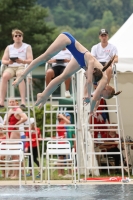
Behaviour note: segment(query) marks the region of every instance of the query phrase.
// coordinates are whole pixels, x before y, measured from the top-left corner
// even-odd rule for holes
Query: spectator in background
[[[106,100],[102,98],[100,100],[99,107],[94,109],[95,114],[94,119],[91,115],[89,119],[89,124],[96,124],[98,125],[94,128],[97,129],[108,129],[108,126],[104,126],[104,124],[108,124],[110,123],[109,116],[110,115],[106,112],[104,112],[104,110],[106,111],[108,110],[106,102]],[[102,139],[106,133],[106,131],[98,130],[99,131],[94,131],[94,138],[97,138],[98,136],[98,132],[100,132]],[[97,114],[96,111],[99,111]],[[102,125],[103,123],[103,126],[100,125]]]
[[[0,142],[4,139],[5,141],[6,137],[6,136],[3,131],[3,125],[4,124],[0,123]],[[1,178],[5,178],[5,170],[1,170],[2,174],[1,173]],[[0,160],[4,160],[5,156],[0,155]],[[2,163],[3,165],[3,162]],[[1,164],[1,163],[0,162],[0,164]]]
[[[74,126],[66,126],[67,134],[67,138],[73,139],[74,137],[75,139],[75,130]],[[75,148],[76,151],[76,141],[74,140],[75,141],[69,140],[71,145],[71,148]],[[71,115],[69,113],[65,113],[66,118],[71,122]]]
[[[56,127],[57,131],[58,137],[63,138],[61,139],[66,138],[66,134],[67,134],[66,130],[66,126],[64,125],[69,124],[70,124],[70,120],[69,120],[62,114],[58,114],[58,123],[59,121],[57,128]],[[64,174],[64,169],[58,169],[58,176],[63,176]],[[59,155],[59,159],[65,159],[63,158],[67,155]],[[63,165],[58,164],[59,167]]]
[[[106,149],[108,153],[109,152],[113,152],[112,153],[111,155],[106,155],[109,157],[113,157],[115,162],[115,166],[119,166],[120,164],[120,154],[113,154],[114,151],[115,153],[120,152],[120,149],[118,148],[118,144],[116,143],[116,145],[115,142],[117,142],[119,141],[112,140],[114,141],[110,140],[112,141],[108,140],[110,141],[105,141],[106,143],[105,145],[104,143],[98,147],[101,149]],[[114,130],[112,130],[108,132],[104,135],[104,138],[119,138],[119,136],[116,132],[116,130],[112,131]],[[115,122],[113,126],[110,126],[110,129],[117,129],[117,126],[115,124]],[[114,144],[107,144],[107,142],[114,142],[115,143]],[[116,169],[115,173],[118,173],[118,169]]]
[[[40,128],[36,127],[35,126],[35,120],[34,118],[30,118],[29,122],[30,120],[31,132],[31,137],[29,131],[26,131],[25,136],[26,134],[26,138],[31,138],[32,140],[32,147],[33,159],[37,166],[40,167],[40,164],[38,160],[38,148],[37,137],[40,138],[41,138],[41,133]],[[30,142],[26,142],[25,147],[25,152],[26,152],[30,153]],[[29,154],[29,166],[31,169],[32,165],[31,156]],[[32,171],[30,168],[29,172],[30,173],[26,175],[28,176],[32,176]],[[39,178],[40,176],[40,171],[39,171],[37,176],[35,177]]]
[[[109,35],[107,30],[106,29],[102,29],[99,31],[99,35],[100,43],[97,44],[93,46],[91,50],[91,54],[104,66],[107,62],[109,62],[112,57],[115,56],[115,60],[114,58],[113,63],[117,63],[118,61],[118,55],[117,48],[113,45],[109,43],[108,44]],[[112,74],[112,66],[110,66],[110,68],[109,66],[107,70],[106,68],[106,72],[108,79],[108,84],[109,84]]]
[[[1,96],[0,103],[0,108],[3,108],[4,106],[4,101],[7,89],[7,83],[11,78],[15,76],[20,77],[23,72],[25,68],[25,64],[30,64],[33,59],[32,50],[30,45],[25,43],[23,43],[23,33],[21,30],[15,29],[16,30],[12,30],[12,36],[14,43],[6,47],[4,54],[2,58],[2,64],[9,66],[5,69],[5,70],[2,75],[1,88],[1,93],[0,98]],[[19,88],[21,99],[21,108],[24,109],[25,109],[25,84],[24,80],[19,84]]]
[[[67,49],[65,48],[61,51],[47,62],[50,64],[52,64],[52,67],[51,68],[47,70],[46,75],[46,87],[50,82],[50,81],[61,74],[64,70],[67,65],[67,64],[71,59],[72,55],[70,51]],[[67,78],[69,79],[65,80],[65,89],[66,87],[65,96],[66,98],[70,98],[71,96],[69,90],[70,88],[71,78]]]
[[[70,140],[75,138],[75,130],[74,126],[68,126],[70,125],[66,126],[66,130],[67,134],[66,136],[69,140],[71,147],[71,149],[74,148],[76,152],[76,140],[72,141],[74,140]],[[71,178],[71,169],[69,169],[68,171],[68,175],[67,173],[63,178]],[[65,117],[71,122],[71,115],[69,113],[65,113]]]
[[[19,127],[15,127],[16,124],[17,126],[20,125],[26,121],[27,121],[27,116],[17,104],[16,106],[16,100],[14,98],[10,98],[9,101],[9,106],[11,106],[12,107],[5,116],[4,119],[4,124],[7,125],[5,124],[9,125],[8,130],[9,130],[8,134],[9,138],[14,139],[20,139],[20,136]],[[14,130],[18,130],[18,132],[16,131],[12,131]],[[10,127],[12,126],[14,125],[14,127]]]
[[[99,32],[99,37],[100,43],[97,44],[93,46],[91,50],[91,53],[104,67],[106,63],[109,62],[112,57],[115,56],[113,63],[117,63],[118,61],[118,54],[117,50],[115,46],[109,43],[108,44],[109,35],[107,30],[105,29],[101,29]],[[106,105],[106,101],[102,98],[99,100],[98,100],[94,109],[94,112],[96,112],[96,110],[101,110],[101,113],[98,113],[94,115],[94,121],[92,121],[92,116],[90,117],[89,122],[89,123],[100,124],[104,124],[109,123],[109,118],[108,113],[104,113],[103,110],[107,110],[108,109]],[[106,72],[108,79],[107,81],[109,85],[109,83],[112,75],[112,66],[111,66],[106,69]],[[104,129],[108,128],[106,126],[100,127],[97,126],[97,129]],[[94,132],[94,137],[97,137],[98,132]],[[101,138],[103,134],[104,136],[104,131],[101,131]],[[105,105],[105,107],[101,107],[98,105]],[[96,85],[98,84],[94,85],[94,89],[98,86]],[[95,94],[95,91],[94,92]]]
[[[15,99],[14,98],[10,98],[9,101],[9,106],[11,106],[10,110],[8,112],[5,116],[4,119],[4,123],[5,125],[9,125],[8,129],[9,133],[8,131],[8,137],[11,139],[21,139],[20,131],[19,128],[20,128],[22,123],[23,123],[27,120],[27,116],[18,105],[15,104],[17,104]],[[14,170],[12,175],[11,173],[10,175],[12,180],[13,179],[19,178],[18,177],[18,170]],[[13,157],[12,155],[12,159],[14,160],[18,158],[18,157],[14,155]],[[16,126],[17,124],[17,128]]]

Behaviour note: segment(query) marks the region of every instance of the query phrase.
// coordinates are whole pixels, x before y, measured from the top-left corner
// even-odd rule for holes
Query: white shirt
[[[0,116],[0,123],[2,123],[3,125],[4,122],[3,118]]]
[[[66,59],[71,60],[72,56],[71,52],[67,49],[63,50],[62,50],[57,54],[53,57],[50,59]],[[67,62],[65,63],[61,63],[62,66],[65,66],[69,63]],[[52,63],[52,67],[59,65],[60,64]]]
[[[15,49],[14,44],[12,44],[8,46],[9,48],[9,57],[17,57],[23,60],[26,60],[27,52],[27,48],[29,45],[30,44],[22,43],[22,46],[20,48],[16,48]],[[10,64],[7,66],[12,67],[25,65],[23,64],[14,62],[13,64]]]
[[[104,49],[101,44],[102,43],[97,43],[99,44],[94,45],[91,50],[91,54],[100,62],[106,62],[110,61],[111,58],[115,55],[119,56],[118,55],[118,52],[115,46],[109,43],[108,44]]]

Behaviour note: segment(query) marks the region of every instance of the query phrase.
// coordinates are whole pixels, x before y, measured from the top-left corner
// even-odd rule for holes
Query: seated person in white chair
[[[119,166],[120,164],[120,154],[113,154],[113,152],[117,153],[121,151],[120,150],[118,147],[118,141],[113,140],[109,141],[111,140],[107,141],[106,140],[104,145],[104,143],[98,147],[101,149],[106,149],[107,152],[112,152],[111,156],[110,154],[106,155],[109,157],[113,157],[114,159],[115,166]],[[106,133],[108,134],[104,134],[103,138],[104,137],[105,138],[110,138],[108,139],[113,138],[119,138],[119,136],[116,132],[115,129],[117,129],[117,127],[115,123],[111,123],[115,125],[110,126],[110,130],[111,128],[112,130]],[[116,169],[115,172],[116,174],[119,173],[119,169]],[[115,142],[111,144],[106,144],[109,142]]]
[[[91,53],[104,67],[106,63],[109,62],[112,57],[115,56],[114,61],[113,59],[113,63],[117,63],[118,61],[118,52],[116,47],[112,44],[108,42],[109,36],[109,34],[107,30],[105,29],[101,29],[99,32],[99,37],[100,43],[97,44],[93,46],[91,50]],[[108,79],[108,83],[109,85],[110,81],[112,74],[112,66],[110,66],[106,71],[106,72]]]
[[[65,48],[62,50],[56,55],[48,61],[48,63],[53,65],[52,66],[51,68],[47,70],[46,75],[46,87],[50,82],[50,81],[61,74],[64,70],[68,63],[71,59],[72,55],[70,51],[67,49]],[[65,80],[65,87],[66,91],[65,92],[65,96],[66,98],[70,98],[71,96],[69,91],[71,80],[71,78],[67,78],[69,79]]]
[[[23,72],[25,68],[25,64],[30,64],[33,59],[32,49],[30,45],[25,43],[23,43],[23,32],[20,30],[14,29],[16,30],[12,30],[12,35],[14,42],[14,44],[8,45],[5,50],[4,54],[2,58],[2,64],[7,65],[7,67],[4,71],[2,75],[1,87],[1,91],[0,98],[1,96],[0,103],[0,108],[3,108],[4,106],[4,102],[7,90],[7,83],[11,78],[15,76],[20,77]],[[25,84],[24,80],[19,84],[19,88],[21,99],[21,108],[24,109],[25,109]]]

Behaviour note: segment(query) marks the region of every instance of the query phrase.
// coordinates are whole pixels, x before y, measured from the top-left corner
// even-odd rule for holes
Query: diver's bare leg
[[[65,35],[64,34],[60,34],[55,40],[44,53],[32,61],[30,65],[26,68],[22,75],[13,82],[13,85],[18,85],[32,70],[42,64],[47,62],[48,60],[59,52],[63,49],[68,45],[72,43],[71,42],[69,38]]]
[[[70,61],[65,69],[62,74],[52,80],[43,92],[38,94],[37,97],[37,101],[35,105],[39,105],[39,107],[42,107],[46,102],[50,95],[57,89],[59,85],[63,82],[69,77],[79,70],[80,68],[79,64],[77,62],[73,57],[71,60],[72,61]]]

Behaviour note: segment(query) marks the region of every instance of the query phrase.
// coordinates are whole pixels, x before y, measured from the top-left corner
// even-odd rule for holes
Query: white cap
[[[35,119],[34,118],[30,118],[30,124],[31,124],[35,123]]]
[[[31,118],[24,122],[25,125],[27,125],[35,123],[35,119],[33,118]]]

